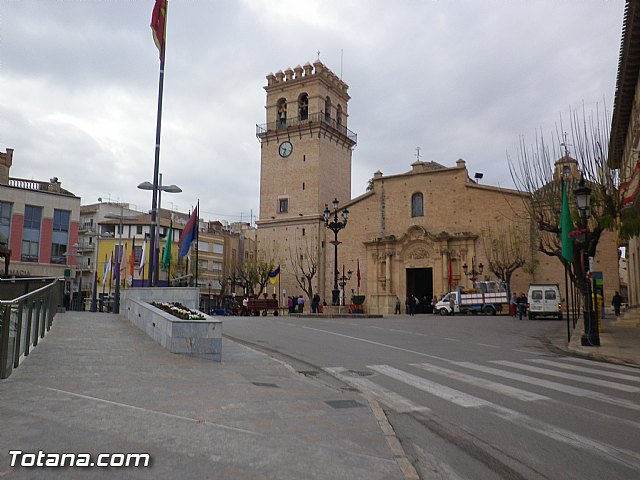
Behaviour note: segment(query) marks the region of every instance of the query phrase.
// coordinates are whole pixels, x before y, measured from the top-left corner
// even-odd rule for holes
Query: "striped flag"
[[[111,271],[111,265],[113,260],[112,255],[113,257],[113,253],[112,251],[109,259],[107,263],[107,258],[105,253],[105,261],[103,271],[103,279],[101,283],[106,284],[107,279],[110,271]]]
[[[165,56],[166,36],[166,20],[168,1],[166,0],[156,0],[152,13],[151,24],[150,24],[152,31],[155,44],[159,51],[159,57],[162,63],[164,63]]]
[[[135,236],[132,241],[132,247],[130,256],[129,261],[129,274],[131,277],[133,282],[135,267]]]

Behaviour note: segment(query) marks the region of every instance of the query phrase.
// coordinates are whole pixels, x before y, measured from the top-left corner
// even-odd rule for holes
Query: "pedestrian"
[[[518,297],[516,293],[514,292],[511,297],[510,302],[510,316],[514,318],[516,317],[518,306]]]
[[[455,311],[455,304],[456,294],[452,292],[451,291],[449,298],[449,304],[450,310],[449,314],[452,315],[454,315]]]
[[[616,291],[612,299],[612,303],[616,317],[620,316],[620,311],[623,300],[621,296],[618,291]]]
[[[422,308],[422,312],[425,313],[429,313],[428,310],[430,304],[427,299],[426,295],[424,295],[421,301]]]
[[[287,299],[287,304],[289,314],[294,313],[294,304],[292,296],[288,296]]]
[[[409,303],[409,315],[414,317],[416,308],[417,301],[416,297],[412,294],[411,294],[408,301]]]
[[[401,302],[398,296],[396,297],[395,310],[395,314],[400,314],[401,312]]]
[[[319,305],[321,300],[319,295],[316,292],[313,297],[311,305],[312,311],[312,313],[319,313]]]
[[[437,296],[434,296],[431,301],[432,311],[433,314],[436,314],[436,304],[438,303],[438,299]]]
[[[302,314],[304,310],[304,299],[303,295],[300,295],[297,300],[298,309],[298,313]]]
[[[517,299],[518,314],[519,320],[522,320],[525,315],[526,317],[527,301],[528,303],[527,297],[523,291]]]

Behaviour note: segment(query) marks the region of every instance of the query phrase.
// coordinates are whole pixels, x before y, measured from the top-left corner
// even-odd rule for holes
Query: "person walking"
[[[621,305],[622,305],[623,300],[621,296],[617,290],[612,298],[612,303],[616,317],[620,316]]]
[[[412,294],[410,296],[408,300],[408,307],[410,317],[415,315],[416,305],[416,297]]]
[[[449,313],[450,315],[454,315],[455,311],[455,301],[456,297],[455,294],[451,293],[449,297],[449,305],[450,309]]]
[[[319,305],[321,300],[319,295],[316,292],[313,297],[311,305],[312,311],[312,313],[319,313]]]
[[[396,299],[395,308],[395,313],[396,315],[401,313],[401,302],[399,297],[397,295]]]
[[[510,299],[510,316],[514,318],[515,318],[517,313],[518,307],[518,297],[516,293],[513,293]]]
[[[524,292],[521,292],[520,296],[517,299],[518,314],[519,320],[523,320],[523,316],[526,316],[527,300],[527,298]]]
[[[304,310],[304,298],[302,294],[298,297],[297,301],[298,309],[298,313],[302,314]]]

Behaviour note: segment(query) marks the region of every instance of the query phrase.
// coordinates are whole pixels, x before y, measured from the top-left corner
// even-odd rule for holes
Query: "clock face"
[[[293,147],[291,143],[292,142],[286,141],[282,143],[281,143],[279,147],[279,153],[281,157],[285,158],[289,156],[292,153]]]

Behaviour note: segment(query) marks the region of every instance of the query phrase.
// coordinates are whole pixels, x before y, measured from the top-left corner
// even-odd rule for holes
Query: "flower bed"
[[[164,303],[152,302],[151,304],[155,307],[174,316],[183,320],[204,320],[206,319],[204,315],[198,312],[191,310],[178,302]]]

